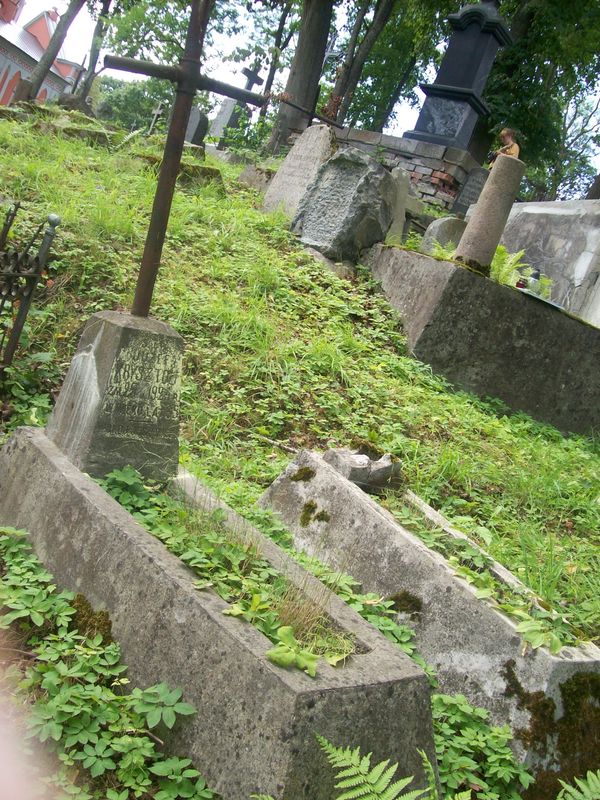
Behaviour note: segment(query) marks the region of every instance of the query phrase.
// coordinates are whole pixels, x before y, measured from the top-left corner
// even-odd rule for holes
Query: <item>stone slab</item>
[[[429,225],[421,242],[420,251],[427,254],[432,253],[436,242],[446,247],[452,244],[456,247],[467,225],[466,221],[453,216],[449,216],[435,220]]]
[[[489,176],[489,171],[483,167],[479,167],[470,171],[465,182],[460,191],[452,207],[452,212],[455,214],[465,215],[471,205],[476,204],[480,196],[484,186]]]
[[[517,697],[507,694],[507,680],[503,674],[512,662],[515,679],[526,692],[543,692],[556,703],[557,717],[563,714],[560,686],[577,674],[600,675],[600,650],[592,645],[563,648],[557,656],[544,649],[525,648],[514,622],[485,601],[477,598],[473,587],[457,576],[443,557],[427,548],[423,542],[400,525],[387,511],[315,453],[302,451],[263,496],[260,504],[275,511],[294,538],[295,546],[360,581],[364,590],[389,598],[405,592],[421,608],[411,615],[418,652],[436,668],[441,690],[450,693],[464,693],[471,702],[488,709],[497,723],[510,725],[513,730],[527,729],[531,713],[520,706]],[[517,741],[517,751],[536,767],[545,768],[555,763],[552,743],[544,756]],[[449,535],[460,536],[435,512],[413,495],[408,502],[433,525],[443,527]],[[495,577],[499,580],[506,579],[507,570],[496,564]],[[309,502],[316,511],[308,521],[305,511]],[[519,585],[518,579],[508,573],[510,585]],[[306,480],[294,480],[301,468]]]
[[[393,212],[393,218],[387,234],[386,240],[400,243],[402,239],[406,222],[406,213],[408,200],[410,189],[410,173],[400,167],[395,167],[391,172],[392,177],[396,183],[396,197]]]
[[[210,590],[200,591],[194,587],[195,576],[96,484],[73,466],[40,429],[19,429],[0,452],[0,524],[29,530],[38,556],[63,587],[83,592],[95,607],[108,609],[132,682],[143,687],[160,681],[182,688],[186,700],[196,705],[198,715],[186,719],[167,744],[177,752],[192,757],[211,785],[227,800],[248,800],[250,793],[270,793],[280,800],[330,800],[332,793],[331,773],[313,735],[316,730],[336,743],[372,750],[377,759],[389,757],[400,762],[400,774],[416,774],[419,785],[426,785],[417,748],[424,748],[431,758],[433,751],[428,682],[421,669],[275,545],[229,509],[224,522],[238,536],[248,536],[261,553],[307,595],[318,598],[336,624],[358,638],[361,652],[336,669],[323,662],[313,680],[300,671],[278,668],[264,657],[271,643],[255,627],[222,613],[228,605]],[[218,502],[189,475],[183,474],[178,486],[208,510]]]
[[[239,183],[262,193],[266,192],[277,171],[272,168],[249,164],[242,172],[237,179]]]
[[[268,211],[281,210],[291,218],[295,216],[301,200],[309,186],[315,178],[321,165],[331,157],[336,150],[336,140],[335,135],[327,125],[312,125],[298,138],[271,182],[266,192],[264,200],[264,208]]]
[[[393,218],[397,196],[397,183],[385,168],[374,159],[353,147],[348,147],[338,152],[322,165],[315,178],[303,197],[291,227],[304,244],[335,260],[357,260],[362,250],[385,238]]]
[[[47,428],[48,435],[76,466],[96,477],[102,477],[112,470],[130,464],[136,468],[147,478],[163,481],[176,474],[178,461],[179,403],[183,340],[169,325],[154,319],[138,317],[118,312],[107,311],[94,314],[85,327]]]
[[[600,370],[600,329],[579,320],[538,298],[496,283],[454,263],[439,261],[428,256],[376,244],[367,260],[391,305],[400,312],[411,352],[457,386],[479,395],[501,398],[512,410],[525,412],[564,431],[588,434],[600,430]]]
[[[600,200],[568,200],[570,201],[519,203],[515,204],[510,213],[501,241],[511,253],[525,250],[524,260],[552,279],[551,300],[600,328]]]

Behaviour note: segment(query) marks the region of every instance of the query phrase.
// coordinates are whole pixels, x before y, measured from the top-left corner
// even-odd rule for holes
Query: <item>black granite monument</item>
[[[485,0],[477,5],[465,5],[455,14],[449,15],[449,22],[454,30],[445,55],[434,83],[420,85],[427,96],[414,130],[404,133],[404,137],[435,143],[467,150],[478,119],[490,112],[481,97],[499,47],[512,43],[512,38],[504,21],[498,11],[499,3],[494,0]]]

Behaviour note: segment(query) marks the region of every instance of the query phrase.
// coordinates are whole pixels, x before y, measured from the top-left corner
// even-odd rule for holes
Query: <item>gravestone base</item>
[[[170,326],[158,320],[138,317],[123,313],[107,311],[94,314],[86,325],[47,428],[48,436],[75,466],[94,477],[102,477],[114,469],[132,464],[145,478],[163,482],[177,473],[178,464],[179,397],[183,340]]]
[[[459,387],[478,395],[500,398],[512,410],[525,412],[564,431],[587,434],[600,430],[600,372],[600,330],[537,297],[487,279],[454,262],[441,261],[422,254],[376,244],[365,259],[391,305],[400,313],[410,352]]]

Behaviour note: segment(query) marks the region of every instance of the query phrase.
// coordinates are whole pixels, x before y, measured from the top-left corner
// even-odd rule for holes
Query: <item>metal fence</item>
[[[0,235],[0,381],[6,368],[11,365],[33,298],[37,286],[42,278],[48,255],[60,218],[55,214],[48,215],[47,222],[40,225],[23,249],[6,249],[9,232],[21,207],[19,202],[8,208]],[[37,241],[41,238],[37,253],[33,252]]]

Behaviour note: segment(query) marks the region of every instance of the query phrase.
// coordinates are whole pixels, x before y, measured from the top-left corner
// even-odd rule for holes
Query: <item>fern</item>
[[[521,261],[526,251],[522,250],[516,253],[509,253],[505,246],[499,245],[497,248],[492,261],[490,273],[490,278],[499,283],[514,286],[516,282],[521,275],[527,274],[527,268],[531,274],[531,269],[527,263]]]
[[[600,800],[600,770],[595,772],[589,771],[584,779],[576,778],[574,782],[576,786],[567,784],[561,780],[562,789],[558,795],[556,800]]]
[[[413,790],[402,794],[403,790],[412,782],[413,777],[402,779],[391,782],[398,768],[397,764],[390,765],[389,758],[371,767],[371,753],[362,756],[358,747],[354,749],[336,747],[323,737],[317,734],[317,739],[329,762],[336,772],[336,781],[335,788],[344,791],[337,795],[336,800],[416,800],[426,794],[427,790]]]

